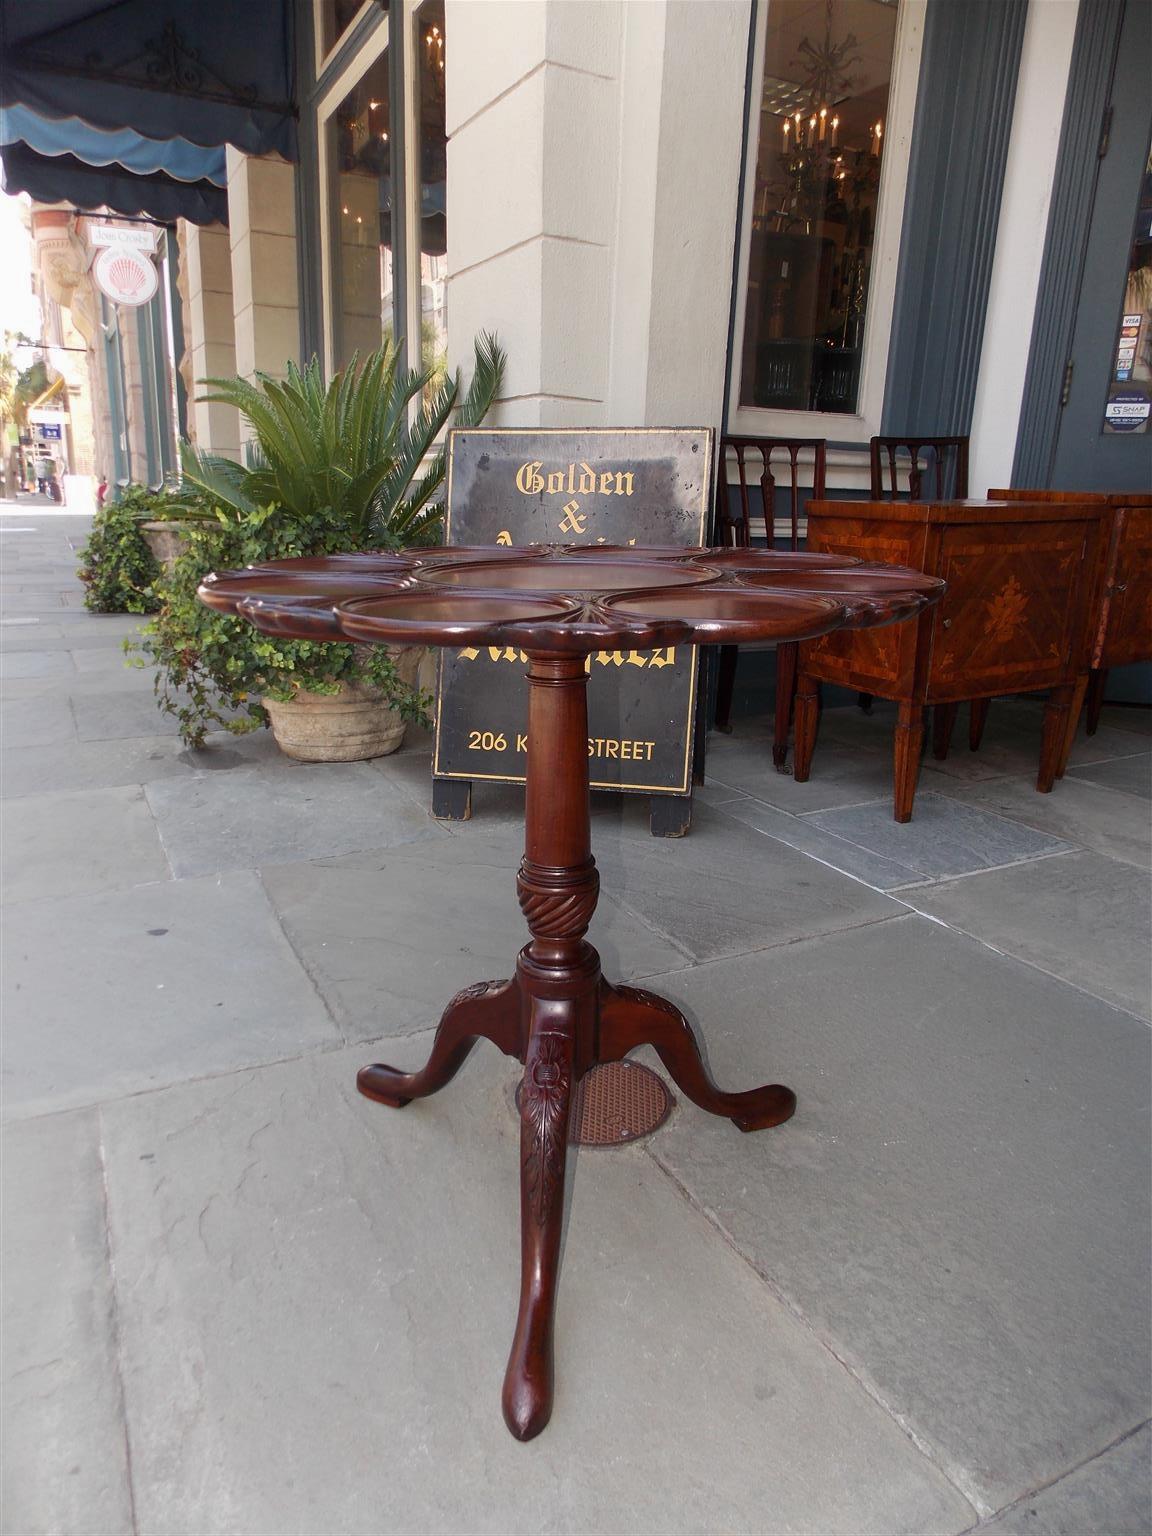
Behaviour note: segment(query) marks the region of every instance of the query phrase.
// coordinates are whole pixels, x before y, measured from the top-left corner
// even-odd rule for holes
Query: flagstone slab
[[[909,905],[976,936],[997,949],[1019,957],[1119,1007],[1152,1018],[1152,968],[1149,963],[1149,935],[1152,931],[1152,897],[1146,872],[1087,850],[902,893]]]
[[[1068,771],[1068,777],[1092,783],[1148,800],[1152,798],[1152,753],[1145,753],[1072,767]]]
[[[1147,871],[1152,865],[1152,820],[1145,806],[1131,796],[1067,775],[1050,794],[1038,794],[1030,781],[1005,777],[981,783],[963,783],[941,788],[943,793],[1011,820],[1028,825]]]
[[[265,887],[290,939],[348,1038],[366,1039],[415,1031],[434,1024],[455,992],[475,981],[509,976],[528,933],[515,891],[519,851],[500,843],[493,846],[447,838],[367,855],[266,867],[262,872]],[[600,951],[604,972],[613,979],[632,980],[688,965],[685,954],[602,893],[589,936]]]
[[[1146,1425],[1135,1434],[1053,1484],[1028,1497],[981,1529],[981,1536],[1068,1536],[1146,1536],[1152,1525],[1152,1430]]]
[[[170,871],[142,787],[131,785],[58,794],[40,794],[5,802],[2,820],[4,856],[0,864],[0,899],[9,902],[102,891],[170,879]]]
[[[647,1145],[756,1268],[987,1516],[1100,1450],[1148,1416],[1150,1323],[1149,1077],[1152,1031],[1129,1015],[935,924],[912,917],[671,974],[659,986],[701,1023],[714,1074],[724,1088],[783,1081],[799,1095],[795,1119],[775,1130],[737,1138],[728,1125],[685,1107]]]
[[[6,748],[44,746],[76,741],[76,725],[69,699],[48,695],[5,700],[0,707],[0,742]]]
[[[153,783],[146,790],[175,874],[180,878],[225,870],[384,848],[416,840],[435,841],[450,836],[425,810],[365,764],[298,764],[280,756],[278,764],[263,774],[207,772],[190,781]]]
[[[645,828],[614,830],[593,821],[593,844],[604,890],[698,961],[784,943],[812,934],[882,920],[903,910],[897,902],[775,840],[748,830],[719,809],[696,806],[691,835],[683,839],[650,838]]]
[[[5,1041],[5,1105],[9,1115],[24,1116],[86,1104],[331,1045],[340,1038],[322,1002],[283,935],[255,874],[245,871],[199,880],[172,881],[63,899],[16,904],[4,910],[3,1010]]]
[[[56,746],[16,748],[0,752],[0,796],[15,798],[73,790],[143,784],[165,777],[186,777],[203,769],[176,737],[134,737],[100,742],[72,742]]]
[[[898,1428],[638,1149],[578,1157],[559,1289],[556,1407],[548,1430],[528,1449],[508,1436],[498,1402],[518,1293],[518,1129],[509,1101],[517,1067],[480,1046],[447,1091],[398,1113],[358,1098],[352,1080],[363,1051],[340,1052],[123,1102],[107,1109],[109,1201],[139,1529],[155,1536],[451,1532],[756,1533],[889,1536],[962,1531],[974,1512]],[[403,1043],[406,1062],[422,1058],[428,1036]]]
[[[117,1364],[113,1285],[108,1252],[98,1114],[93,1110],[9,1126],[3,1133],[4,1283],[0,1291],[5,1345],[0,1373],[0,1407],[4,1444],[2,1483],[3,1529],[12,1536],[44,1536],[61,1531],[73,1536],[134,1536],[125,1419]]]
[[[920,870],[881,855],[859,844],[826,831],[809,816],[795,816],[747,795],[738,799],[721,802],[718,809],[733,819],[779,841],[876,889],[890,890],[921,882],[927,878]]]
[[[151,686],[142,687],[134,683],[124,686],[110,687],[106,679],[99,679],[99,686],[72,690],[72,700],[78,737],[82,741],[112,740],[138,736],[178,735],[179,727],[177,720],[159,708]]]
[[[902,825],[893,819],[891,802],[888,798],[846,808],[817,812],[804,818],[815,826],[931,878],[939,879],[1072,850],[1073,843],[949,797],[923,790],[917,795],[912,820]]]

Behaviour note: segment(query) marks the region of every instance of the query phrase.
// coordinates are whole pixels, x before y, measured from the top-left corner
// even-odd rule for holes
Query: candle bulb
[[[783,147],[786,155],[789,148],[789,133],[791,125],[789,118],[785,118],[783,122]]]
[[[821,108],[819,116],[819,138],[820,142],[824,142],[826,137],[827,123],[827,107]]]
[[[834,115],[831,122],[832,134],[831,142],[833,147],[838,147],[839,116]]]

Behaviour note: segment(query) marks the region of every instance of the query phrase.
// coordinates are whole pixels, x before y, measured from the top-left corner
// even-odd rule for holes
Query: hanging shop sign
[[[109,300],[119,305],[138,307],[150,302],[157,292],[159,281],[157,269],[153,261],[140,250],[119,243],[102,247],[94,260],[92,271],[96,284]]]
[[[456,429],[448,435],[446,542],[514,547],[539,543],[702,546],[705,540],[712,472],[713,436],[711,429],[580,430]],[[667,647],[650,650],[598,652],[589,657],[589,768],[592,787],[655,794],[689,794],[698,661],[697,647]],[[433,774],[436,779],[524,782],[527,744],[527,694],[523,679],[527,657],[512,647],[466,647],[440,651]]]
[[[90,224],[87,231],[89,241],[93,246],[100,247],[117,246],[123,248],[127,247],[150,253],[155,250],[155,229],[148,226],[127,227],[119,225],[103,224]]]

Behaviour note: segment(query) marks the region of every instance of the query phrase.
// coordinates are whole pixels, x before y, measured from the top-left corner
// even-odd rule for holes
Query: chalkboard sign
[[[446,533],[449,544],[526,545],[536,543],[703,546],[705,537],[712,475],[712,429],[455,429],[448,435]],[[699,649],[693,646],[639,651],[602,651],[589,657],[589,766],[591,787],[652,794],[690,794]],[[435,779],[525,781],[527,693],[523,680],[526,657],[512,647],[466,647],[440,651],[433,772]]]

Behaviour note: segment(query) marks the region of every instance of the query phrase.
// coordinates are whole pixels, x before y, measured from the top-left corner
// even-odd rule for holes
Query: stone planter
[[[179,522],[159,521],[141,523],[141,532],[153,556],[166,575],[170,574],[177,559],[187,545],[187,533],[184,525]]]
[[[344,683],[337,695],[318,694],[300,690],[290,702],[262,699],[277,745],[283,753],[297,760],[319,762],[360,761],[394,753],[402,745],[407,723],[386,703],[380,690],[368,684]],[[415,687],[425,647],[388,648],[402,682]]]

